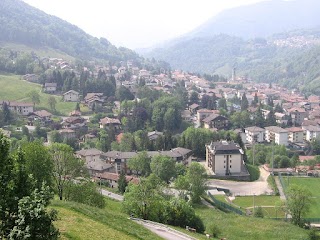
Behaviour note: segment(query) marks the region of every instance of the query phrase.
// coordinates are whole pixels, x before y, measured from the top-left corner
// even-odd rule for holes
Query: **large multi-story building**
[[[287,146],[288,144],[288,130],[282,128],[277,126],[268,126],[270,127],[265,127],[265,140],[270,143],[273,142],[279,145],[283,145]]]
[[[243,157],[244,153],[242,149],[236,143],[232,142],[222,141],[212,142],[208,145],[206,145],[206,167],[210,169],[216,175],[226,176],[229,175],[236,175],[241,173],[243,168],[244,162]]]

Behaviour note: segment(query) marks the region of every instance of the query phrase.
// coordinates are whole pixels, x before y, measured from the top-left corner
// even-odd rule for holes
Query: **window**
[[[230,163],[232,163],[232,160],[230,160]]]
[[[232,168],[232,165],[230,165],[230,168]]]
[[[230,159],[232,156],[233,155],[230,155]]]

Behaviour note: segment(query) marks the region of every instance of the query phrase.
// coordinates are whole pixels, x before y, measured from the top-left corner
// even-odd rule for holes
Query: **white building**
[[[77,91],[71,90],[63,94],[64,101],[67,102],[78,102],[79,100],[79,93]]]
[[[251,126],[253,127],[249,127],[245,128],[246,140],[247,143],[251,144],[256,143],[260,143],[264,142],[265,138],[264,133],[265,135],[265,129],[255,126]]]
[[[1,110],[3,108],[3,104],[6,103],[10,111],[15,112],[18,114],[25,116],[29,115],[30,113],[34,112],[34,105],[31,103],[22,102],[4,101],[0,101],[0,106]]]
[[[288,138],[289,142],[294,143],[300,143],[304,142],[304,132],[302,128],[298,127],[291,127],[293,128],[289,128],[285,129],[288,130]]]
[[[282,128],[277,126],[268,126],[270,127],[265,127],[265,140],[268,142],[274,142],[279,145],[283,145],[287,146],[288,144],[288,130]]]
[[[320,127],[316,126],[315,126],[309,125],[311,126],[304,126],[303,128],[305,132],[305,137],[307,141],[312,141],[312,140],[320,137]]]
[[[244,152],[236,143],[232,142],[222,141],[212,142],[208,145],[206,145],[206,167],[213,171],[215,175],[219,175],[223,176],[237,174],[241,173],[244,163],[243,158]]]

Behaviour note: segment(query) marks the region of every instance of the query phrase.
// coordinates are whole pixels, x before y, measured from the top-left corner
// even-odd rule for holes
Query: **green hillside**
[[[56,225],[60,230],[62,239],[89,239],[93,240],[100,239],[137,239],[156,240],[160,238],[141,226],[129,220],[127,215],[121,212],[121,203],[106,198],[106,205],[105,209],[100,209],[77,203],[60,201],[56,200],[52,202],[51,207],[59,211],[58,218]],[[240,216],[230,213],[225,213],[218,210],[209,208],[202,205],[196,207],[196,212],[202,219],[205,225],[212,224],[216,224],[221,231],[219,238],[225,237],[228,239],[240,240],[244,239],[251,240],[266,240],[279,239],[298,240],[307,239],[308,231],[295,226],[289,223],[274,220]],[[190,234],[198,239],[206,239],[206,235],[196,234]],[[182,229],[175,227],[178,230],[188,233]]]
[[[24,102],[31,102],[31,99],[27,97],[27,93],[35,90],[39,92],[40,98],[40,104],[35,106],[37,108],[46,109],[51,112],[48,106],[48,98],[51,96],[55,97],[57,103],[56,106],[56,110],[61,114],[66,115],[75,109],[76,103],[70,102],[63,102],[61,96],[47,94],[42,92],[42,88],[40,84],[32,83],[25,81],[20,79],[20,76],[16,75],[0,75],[0,100],[6,100]]]
[[[122,47],[118,48],[111,44],[107,39],[101,38],[99,39],[91,36],[76,26],[54,16],[49,15],[19,0],[2,0],[0,3],[0,42],[15,43],[31,46],[34,48],[46,47],[60,51],[77,58],[91,59],[95,58],[114,61],[117,61],[129,59],[138,59],[139,57],[134,51]]]
[[[140,225],[130,220],[126,214],[120,212],[120,203],[110,200],[106,200],[107,204],[105,209],[100,209],[77,203],[55,200],[50,206],[58,211],[58,220],[55,225],[60,229],[61,239],[83,239],[98,240],[107,239],[114,240],[118,239],[129,240],[133,239],[156,240],[162,239]]]

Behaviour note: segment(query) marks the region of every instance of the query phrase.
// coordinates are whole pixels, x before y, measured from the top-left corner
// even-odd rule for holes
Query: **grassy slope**
[[[57,111],[62,114],[66,115],[75,108],[75,103],[61,101],[63,97],[59,96],[51,95],[41,92],[41,85],[33,83],[28,82],[23,80],[20,80],[20,76],[14,75],[0,75],[0,100],[5,100],[31,102],[31,100],[26,96],[29,91],[35,90],[39,92],[40,96],[40,104],[35,106],[38,108],[50,110],[47,103],[50,96],[54,96],[57,102],[56,107]]]
[[[283,177],[284,182],[287,186],[291,184],[296,184],[306,188],[312,193],[313,201],[309,212],[306,217],[309,218],[320,218],[320,200],[319,202],[320,196],[320,190],[319,192],[320,186],[320,178],[314,178],[292,177],[286,178],[288,177]]]
[[[161,239],[141,226],[127,219],[127,215],[121,212],[121,203],[112,200],[106,199],[107,204],[105,209],[99,209],[77,203],[67,202],[56,200],[50,205],[59,211],[59,216],[60,220],[56,223],[62,234],[62,239],[89,239],[93,240],[98,239],[139,239],[154,240]],[[209,208],[201,205],[196,207],[196,212],[203,220],[205,224],[213,223],[217,225],[221,231],[220,239],[222,237],[235,240],[239,239],[254,240],[280,239],[285,240],[300,240],[307,238],[307,231],[287,223],[279,221],[240,216],[233,214],[224,213],[218,210]],[[205,235],[187,233],[198,239],[206,239]],[[184,231],[184,229],[174,227],[180,231]]]
[[[203,206],[198,206],[196,209],[196,213],[201,217],[205,224],[213,223],[217,225],[221,231],[220,237],[226,237],[227,239],[238,240],[244,240],[242,239],[251,240],[268,240],[272,239],[291,240],[298,240],[307,239],[307,231],[288,223],[280,221],[250,217],[246,217],[229,213],[229,214],[221,212],[221,211]]]
[[[46,47],[41,47],[29,46],[21,44],[8,42],[0,42],[0,47],[2,48],[13,49],[17,51],[26,52],[32,52],[36,53],[39,57],[60,58],[61,58],[68,61],[73,61],[76,59],[75,58],[65,53],[58,50],[53,49]]]
[[[120,203],[111,200],[107,200],[106,209],[100,209],[77,203],[55,200],[52,202],[51,207],[58,210],[58,215],[59,219],[56,223],[56,225],[60,230],[62,239],[88,239],[92,240],[113,239],[134,239],[157,240],[162,239],[140,225],[128,219],[126,214],[120,212]]]

